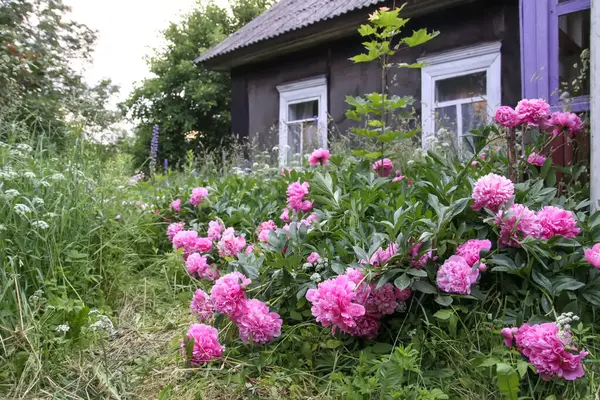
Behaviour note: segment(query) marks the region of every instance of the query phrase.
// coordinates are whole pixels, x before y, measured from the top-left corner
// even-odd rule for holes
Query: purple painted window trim
[[[522,92],[523,98],[547,98],[552,106],[560,107],[559,95],[557,89],[559,85],[558,72],[558,17],[562,15],[591,8],[591,0],[572,0],[558,4],[558,0],[520,0],[521,44],[521,58]],[[589,110],[589,97],[583,96],[571,100],[571,108],[576,112]]]

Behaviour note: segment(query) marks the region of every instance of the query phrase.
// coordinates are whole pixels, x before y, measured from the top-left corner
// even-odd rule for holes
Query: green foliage
[[[208,70],[204,65],[195,65],[193,60],[260,14],[271,4],[271,0],[237,0],[230,3],[231,12],[210,2],[201,4],[179,23],[173,23],[162,33],[166,46],[147,59],[153,77],[144,80],[133,92],[124,105],[132,118],[139,122],[136,128],[136,143],[133,151],[135,166],[140,167],[147,159],[153,125],[157,123],[160,127],[159,152],[158,160],[168,159],[171,165],[182,165],[187,151],[192,150],[198,155],[230,147],[236,139],[231,133],[230,114],[230,78],[228,72],[216,72]],[[192,140],[186,141],[185,134],[194,130],[198,133]]]
[[[388,73],[392,68],[420,68],[421,64],[392,63],[392,57],[404,47],[413,47],[423,44],[437,36],[437,32],[430,33],[423,29],[416,31],[409,37],[398,38],[409,19],[399,17],[402,7],[391,10],[386,7],[382,7],[370,16],[368,25],[361,25],[358,31],[361,36],[370,39],[363,44],[367,52],[355,56],[350,59],[356,63],[378,61],[381,67],[381,92],[370,93],[363,96],[346,96],[346,102],[352,107],[345,113],[348,119],[364,122],[362,126],[350,128],[352,133],[374,140],[381,149],[375,153],[362,150],[355,151],[354,155],[371,159],[383,158],[385,154],[385,145],[398,139],[410,139],[420,132],[420,129],[403,130],[398,124],[394,124],[394,120],[409,118],[412,113],[408,108],[414,103],[414,99],[409,96],[388,95],[387,79]]]
[[[75,61],[89,63],[96,38],[95,33],[86,26],[70,20],[70,8],[61,0],[2,0],[0,4],[0,68],[0,119],[28,124],[28,135],[34,139],[40,136],[62,145],[68,133],[68,123],[85,124],[85,134],[92,135],[105,130],[120,119],[120,113],[108,109],[108,99],[119,90],[107,79],[92,87],[85,83],[81,71],[74,69]]]

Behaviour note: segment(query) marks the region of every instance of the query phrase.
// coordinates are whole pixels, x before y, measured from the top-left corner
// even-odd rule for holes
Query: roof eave
[[[365,22],[367,14],[373,11],[377,6],[350,12],[334,19],[325,20],[297,30],[285,33],[276,37],[247,46],[206,58],[205,54],[198,57],[193,61],[197,64],[203,64],[209,69],[216,71],[229,71],[236,67],[262,61],[296,51],[312,47],[319,44],[353,35],[360,24]],[[403,15],[409,17],[416,17],[446,8],[466,3],[478,1],[479,0],[420,0],[418,4],[410,4],[405,7]]]

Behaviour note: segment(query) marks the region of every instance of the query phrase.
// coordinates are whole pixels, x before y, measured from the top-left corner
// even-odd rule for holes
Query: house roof
[[[254,19],[242,28],[194,60],[197,63],[204,62],[218,56],[223,55],[259,42],[274,38],[288,32],[294,31],[316,23],[337,17],[352,11],[385,2],[385,0],[280,0],[265,12]]]
[[[379,5],[393,6],[397,0],[279,0],[276,4],[224,40],[195,59],[194,63],[204,63],[209,69],[225,71],[235,67],[264,60],[329,41],[355,34],[358,26],[366,21],[365,12],[370,12]],[[448,7],[483,0],[399,0],[398,4],[407,3],[402,12],[404,17],[415,17]]]

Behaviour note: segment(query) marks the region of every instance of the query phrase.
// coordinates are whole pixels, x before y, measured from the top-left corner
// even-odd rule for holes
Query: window
[[[574,112],[589,110],[590,87],[588,66],[590,43],[590,0],[521,0],[521,49],[523,98],[533,98],[540,97],[548,100],[552,106],[560,107],[567,98]],[[586,54],[587,61],[582,62],[582,57]]]
[[[277,86],[280,96],[279,146],[280,166],[299,166],[303,164],[304,155],[309,154],[315,149],[322,147],[327,148],[327,84],[325,76],[314,78]]]
[[[423,146],[426,147],[431,137],[440,134],[442,129],[451,135],[457,149],[462,152],[473,151],[473,143],[468,135],[469,131],[488,121],[493,115],[501,100],[501,69],[500,43],[494,42],[463,48],[426,57],[418,60],[426,65],[422,69],[422,102]]]

